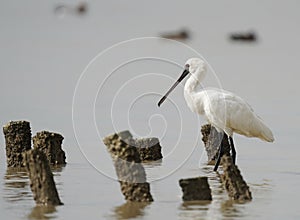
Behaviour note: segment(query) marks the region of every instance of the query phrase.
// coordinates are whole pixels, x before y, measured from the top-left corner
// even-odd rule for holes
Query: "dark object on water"
[[[38,205],[60,205],[64,204],[60,201],[53,177],[53,175],[50,168],[49,163],[44,153],[37,149],[27,151],[24,155],[24,162],[28,172],[30,180],[30,186],[33,193],[34,199]]]
[[[81,2],[83,3],[79,3],[77,6],[63,5],[65,4],[59,5],[58,5],[54,8],[54,12],[59,15],[62,16],[63,16],[67,13],[71,13],[83,15],[84,14],[87,12],[88,6],[86,2]]]
[[[26,152],[26,151],[31,149],[31,132],[30,123],[26,121],[11,121],[3,127],[3,131],[5,138],[6,149],[7,163],[7,167],[22,167],[23,165],[23,157],[22,153]]]
[[[81,14],[88,12],[87,11],[87,3],[83,2],[81,4],[80,2],[78,6],[77,7],[77,12]]]
[[[179,180],[179,184],[182,189],[183,195],[182,199],[185,201],[207,200],[212,200],[211,191],[211,190],[208,183],[207,177],[195,177],[197,178],[181,179]]]
[[[160,37],[168,39],[177,40],[186,40],[190,38],[191,36],[190,37],[190,32],[186,29],[181,29],[181,30],[170,33],[164,33],[160,35]]]
[[[119,133],[118,133],[105,137],[103,141],[107,148],[113,160],[117,176],[121,186],[121,190],[126,200],[130,201],[145,202],[149,202],[154,201],[150,192],[150,184],[146,180],[146,174],[144,168],[141,163],[140,155],[136,147],[129,144],[132,140],[132,136],[129,131],[124,131]]]
[[[234,33],[230,34],[230,39],[233,41],[239,41],[254,42],[257,40],[257,36],[256,36],[255,32],[251,31],[252,32],[238,33]]]
[[[228,136],[223,132],[218,132],[214,127],[209,124],[208,124],[201,126],[201,131],[203,136],[202,141],[204,142],[204,146],[207,153],[208,159],[208,163],[211,164],[220,163],[220,159],[218,163],[219,156],[226,155],[230,155],[230,152],[231,148],[228,140]],[[216,164],[217,166],[220,164]]]
[[[57,133],[55,133],[47,131],[40,131],[42,132],[37,132],[37,134],[32,138],[33,142],[33,145],[34,149],[38,149],[45,153],[46,156],[48,160],[51,165],[65,165],[66,163],[65,159],[66,159],[65,153],[62,149],[61,145],[64,138],[63,136]]]
[[[242,175],[237,166],[233,164],[232,159],[230,156],[225,155],[222,157],[223,173],[222,175],[221,173],[221,180],[229,195],[233,200],[243,201],[247,201],[252,200],[252,196],[249,188],[247,184],[243,179]]]

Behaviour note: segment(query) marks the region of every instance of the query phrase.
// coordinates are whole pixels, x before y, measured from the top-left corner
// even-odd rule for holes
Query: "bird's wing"
[[[225,97],[226,93],[221,92],[217,90],[205,90],[205,95],[203,99],[203,104],[204,114],[210,124],[217,128],[218,131],[226,131],[227,135],[228,134],[233,132],[227,131],[226,130],[226,112],[227,110],[226,105],[226,101]]]
[[[250,137],[256,137],[266,141],[273,141],[274,139],[273,135],[271,131],[264,123],[261,118],[257,115],[249,104],[244,100],[240,97],[232,93],[228,92],[223,95],[225,104],[226,112],[225,119],[226,117],[226,129],[230,128],[234,132]]]

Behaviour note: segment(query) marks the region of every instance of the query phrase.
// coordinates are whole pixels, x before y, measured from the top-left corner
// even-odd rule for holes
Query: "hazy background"
[[[92,160],[97,160],[97,152],[92,150],[100,149],[105,153],[105,147],[100,140],[88,137],[76,141],[72,120],[72,104],[76,85],[84,69],[97,54],[117,43],[135,38],[158,36],[162,33],[175,31],[184,27],[191,31],[191,38],[183,42],[203,55],[215,71],[222,87],[238,94],[247,100],[274,132],[275,144],[268,144],[257,140],[236,136],[238,164],[253,193],[254,200],[250,203],[242,205],[230,203],[210,167],[205,166],[206,156],[201,157],[203,150],[201,140],[197,138],[197,125],[189,126],[189,122],[198,119],[187,109],[180,86],[172,95],[174,106],[166,104],[162,110],[155,108],[159,95],[154,95],[139,104],[130,120],[136,134],[161,136],[162,119],[150,123],[153,133],[146,130],[150,114],[161,114],[168,119],[169,126],[162,145],[171,156],[158,166],[147,167],[148,179],[155,180],[165,173],[176,172],[162,180],[154,182],[151,189],[155,202],[148,206],[135,208],[137,218],[149,219],[168,217],[180,219],[206,218],[267,219],[299,219],[298,202],[300,181],[298,136],[300,117],[299,92],[299,60],[300,56],[299,31],[299,1],[226,1],[220,2],[192,1],[177,3],[170,1],[87,1],[87,12],[80,14],[71,10],[55,12],[55,7],[62,4],[74,9],[80,1],[3,1],[0,10],[0,102],[0,121],[2,126],[11,120],[30,120],[33,135],[39,130],[48,130],[60,133],[65,137],[63,145],[66,152],[68,165],[55,176],[59,191],[65,205],[47,215],[57,219],[84,218],[126,218],[122,208],[130,210],[124,201],[117,182],[101,174],[88,163],[81,151],[96,155]],[[117,122],[117,130],[126,128],[126,121],[117,118],[124,112],[128,111],[129,105],[139,94],[164,93],[178,76],[181,70],[179,66],[152,61],[148,61],[122,69],[116,76],[124,76],[110,81],[95,101],[96,123],[102,135],[112,133],[110,115],[105,113],[110,107],[112,94],[131,77],[150,72],[163,74],[171,78],[147,78],[142,82],[137,81],[119,94],[131,94],[119,97],[113,114]],[[12,178],[12,183],[7,179],[4,142],[3,136],[0,140],[1,151],[0,156],[0,212],[1,219],[26,219],[35,208],[26,176]],[[153,40],[138,47],[133,51],[124,47],[121,54],[107,56],[107,63],[96,63],[92,67],[100,73],[94,76],[92,69],[87,69],[89,78],[79,91],[86,91],[101,84],[109,72],[97,66],[109,68],[120,65],[113,57],[139,53],[145,50],[183,65],[190,54],[176,44]],[[181,203],[181,193],[178,183],[179,178],[196,176],[208,174],[214,195],[214,202],[204,207],[184,207]],[[93,114],[82,115],[87,107],[84,101],[89,99],[88,93],[83,93],[76,105],[76,112],[82,113],[76,119],[75,127],[88,133],[95,133],[95,127],[83,127],[92,124]],[[229,33],[252,30],[257,33],[258,41],[254,43],[230,42]],[[102,164],[113,176],[113,168],[108,154],[103,153],[98,157]],[[184,166],[179,166],[186,157],[181,153],[191,154],[193,150],[197,141],[193,155]],[[212,76],[203,85],[214,85],[217,81]],[[177,119],[183,120],[184,126],[181,130]],[[23,182],[20,187],[15,187],[14,182]],[[181,139],[177,149],[172,148]],[[101,164],[95,165],[98,170]],[[176,111],[176,105],[181,115]]]

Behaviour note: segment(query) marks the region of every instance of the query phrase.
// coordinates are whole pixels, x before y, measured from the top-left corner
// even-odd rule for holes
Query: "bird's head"
[[[178,79],[174,84],[162,98],[159,102],[158,105],[159,106],[162,104],[167,97],[175,88],[187,75],[191,74],[192,77],[199,82],[204,78],[206,72],[207,66],[206,68],[206,64],[202,59],[198,58],[191,58],[187,60],[185,64],[183,73],[181,75]]]
[[[205,76],[207,68],[207,66],[205,62],[202,59],[198,58],[191,58],[187,60],[185,64],[185,69],[193,76],[194,76],[197,81],[202,81]]]

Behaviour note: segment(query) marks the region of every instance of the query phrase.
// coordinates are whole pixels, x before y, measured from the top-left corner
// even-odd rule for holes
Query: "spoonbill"
[[[189,58],[185,64],[184,71],[174,84],[161,99],[158,103],[158,107],[164,102],[167,97],[186,76],[190,75],[184,86],[184,96],[187,104],[191,111],[205,116],[206,120],[220,132],[224,132],[229,138],[233,163],[235,164],[236,154],[233,138],[233,133],[237,133],[249,137],[255,137],[268,142],[273,142],[274,138],[272,132],[265,124],[259,116],[257,116],[249,104],[238,96],[230,92],[224,90],[213,88],[200,89],[199,87],[207,72],[207,65],[201,58]],[[222,144],[219,149],[218,157],[213,171],[217,171],[223,153]]]

